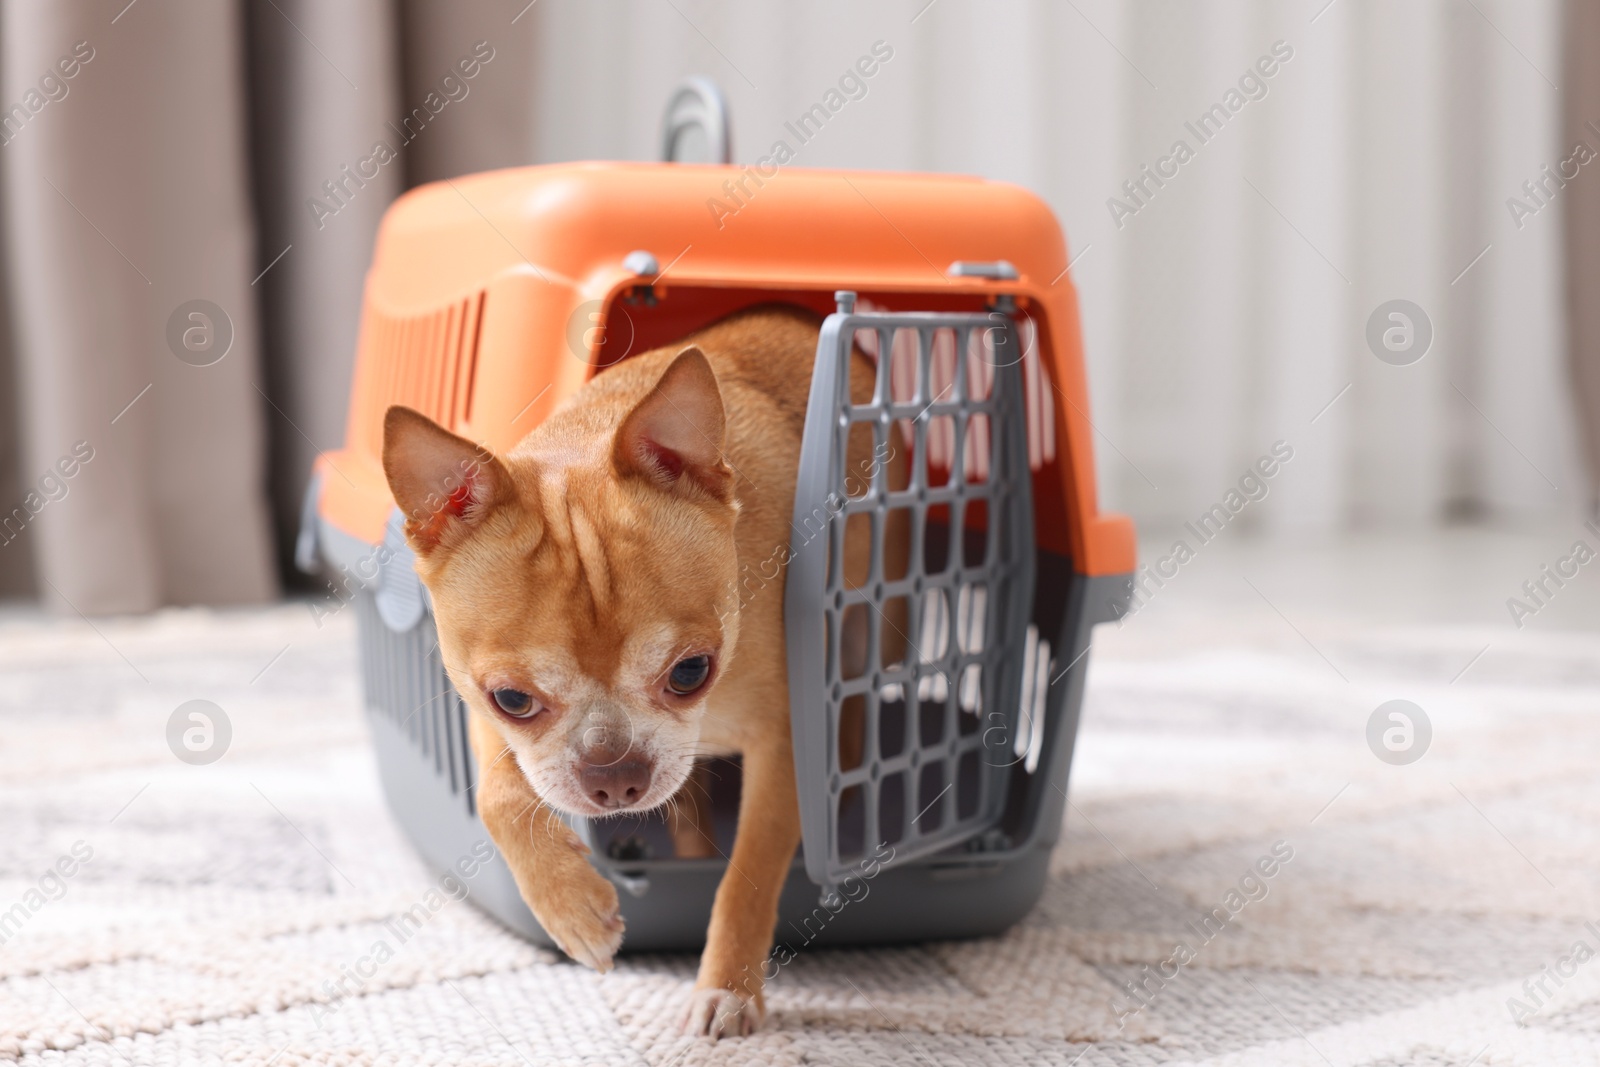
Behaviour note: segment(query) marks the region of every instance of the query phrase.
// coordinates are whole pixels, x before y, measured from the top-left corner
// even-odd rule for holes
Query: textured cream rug
[[[386,922],[436,889],[383,810],[359,709],[352,618],[315,628],[303,605],[246,613],[173,612],[152,619],[99,622],[0,619],[0,1059],[32,1064],[943,1064],[1535,1065],[1600,1063],[1600,865],[1600,638],[1439,627],[1377,631],[1259,613],[1173,624],[1140,616],[1098,637],[1064,838],[1046,897],[1025,923],[997,940],[871,950],[810,950],[785,969],[771,992],[769,1028],[755,1038],[712,1045],[678,1038],[674,1025],[695,966],[690,956],[630,957],[601,978],[508,935],[465,903],[441,902],[430,922],[381,962],[370,960],[375,943],[397,941]],[[1372,710],[1396,697],[1424,707],[1433,731],[1425,757],[1407,766],[1380,761],[1366,740]],[[193,698],[216,702],[232,727],[226,755],[208,766],[179,762],[166,740],[173,709]]]

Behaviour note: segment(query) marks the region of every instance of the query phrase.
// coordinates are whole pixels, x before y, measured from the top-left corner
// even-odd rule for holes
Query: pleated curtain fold
[[[311,463],[317,451],[341,445],[364,276],[381,213],[410,183],[531,161],[529,66],[534,24],[491,2],[399,5],[381,0],[250,0],[137,0],[133,3],[0,3],[0,106],[10,108],[0,133],[7,354],[0,362],[0,594],[36,593],[57,609],[93,614],[147,610],[166,604],[259,602],[278,596]],[[436,116],[426,96],[480,40],[496,55]],[[358,187],[343,177],[382,140],[395,159]],[[430,114],[425,129],[403,125],[413,106]]]

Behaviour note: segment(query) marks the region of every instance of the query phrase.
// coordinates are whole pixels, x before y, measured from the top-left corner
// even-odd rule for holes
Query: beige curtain
[[[1591,178],[1570,183],[1564,194],[1568,197],[1565,236],[1571,365],[1580,407],[1584,414],[1582,439],[1586,462],[1595,482],[1600,484],[1600,183]],[[1566,8],[1564,143],[1566,149],[1581,143],[1600,153],[1600,5],[1590,0],[1569,0]],[[1600,503],[1590,500],[1590,510],[1600,514]]]
[[[264,494],[257,309],[250,283],[256,258],[243,97],[240,10],[231,5],[193,1],[139,4],[114,22],[105,5],[6,3],[0,21],[0,75],[8,140],[0,149],[6,184],[7,259],[21,465],[21,496],[6,499],[6,553],[26,539],[42,595],[55,606],[89,612],[143,610],[163,603],[257,601],[275,593]],[[224,359],[204,368],[183,362],[166,347],[166,320],[178,306],[197,299],[222,308],[232,328],[214,322],[217,338],[233,334]]]
[[[361,290],[378,221],[390,201],[411,183],[532,161],[529,67],[534,21],[505,3],[278,0],[154,0],[42,3],[7,0],[0,4],[0,108],[8,109],[0,139],[6,350],[0,362],[0,596],[37,594],[58,610],[89,614],[148,610],[164,604],[251,602],[278,595],[312,457],[342,441]],[[495,56],[408,145],[396,130],[480,40]],[[380,140],[398,148],[401,157],[362,187],[331,200],[325,188]]]
[[[390,165],[359,189],[352,184],[344,204],[331,201],[321,184],[342,179],[341,168],[354,166],[396,111],[400,58],[392,5],[385,0],[279,0],[248,4],[253,66],[251,73],[256,195],[263,275],[256,286],[263,311],[266,390],[274,403],[266,409],[277,545],[291,546],[298,521],[298,501],[315,454],[342,441],[363,280],[379,218],[391,200],[405,188],[404,159]],[[315,218],[307,205],[312,199],[338,207],[337,214]],[[279,564],[288,564],[280,546]]]

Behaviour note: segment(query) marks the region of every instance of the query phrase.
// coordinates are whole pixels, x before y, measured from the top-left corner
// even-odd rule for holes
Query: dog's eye
[[[518,718],[529,718],[542,708],[528,693],[509,688],[501,688],[492,691],[492,697],[497,706],[508,715]]]
[[[701,655],[684,659],[673,667],[668,680],[669,689],[680,695],[687,695],[699,689],[705,682],[709,673],[710,661],[709,656]]]

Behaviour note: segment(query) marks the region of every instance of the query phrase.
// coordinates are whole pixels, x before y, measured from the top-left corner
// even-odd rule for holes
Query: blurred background
[[[795,166],[968,172],[1027,185],[1053,205],[1067,233],[1086,333],[1103,506],[1135,516],[1151,562],[1281,442],[1294,456],[1227,529],[1232,552],[1275,544],[1287,560],[1329,545],[1399,544],[1390,572],[1441,566],[1438,590],[1482,564],[1505,574],[1471,611],[1505,623],[1504,597],[1586,533],[1600,425],[1599,182],[1600,15],[1591,4],[1530,0],[1180,2],[907,0],[873,5],[537,0],[7,2],[0,6],[0,179],[3,183],[0,385],[0,596],[88,615],[272,600],[299,582],[289,562],[312,457],[342,443],[363,276],[382,211],[408,187],[483,169],[572,159],[657,159],[663,102],[685,75],[711,76],[731,102],[735,162],[753,163],[875,47],[891,56],[795,155]],[[205,366],[174,357],[192,300],[222,309],[227,355]]]

